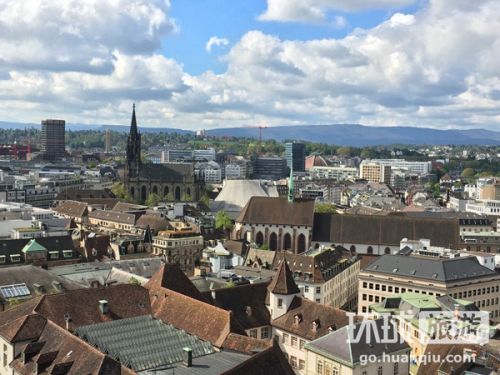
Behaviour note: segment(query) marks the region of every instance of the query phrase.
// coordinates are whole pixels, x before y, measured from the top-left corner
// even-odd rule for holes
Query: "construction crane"
[[[262,133],[263,129],[265,129],[268,127],[264,125],[259,125],[257,126],[249,126],[252,128],[259,128],[259,144],[262,144]]]

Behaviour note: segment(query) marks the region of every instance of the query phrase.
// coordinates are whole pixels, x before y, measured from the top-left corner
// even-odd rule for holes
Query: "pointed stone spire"
[[[268,290],[272,293],[276,294],[285,295],[289,295],[301,293],[297,285],[294,280],[292,272],[289,267],[287,263],[286,257],[284,254],[283,259],[277,272],[273,278]]]
[[[133,109],[131,123],[130,133],[131,135],[135,135],[138,133],[137,126],[136,116],[135,109],[135,102],[133,105]]]

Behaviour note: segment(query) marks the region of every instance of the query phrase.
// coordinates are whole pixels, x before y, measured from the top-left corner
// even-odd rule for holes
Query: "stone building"
[[[295,253],[301,253],[307,250],[310,246],[312,238],[312,232],[314,217],[314,201],[291,201],[284,198],[260,197],[252,197],[238,217],[235,222],[234,235],[236,239],[244,239],[259,246],[267,245],[270,250],[289,250]]]
[[[127,143],[127,154],[124,175],[124,184],[128,193],[133,200],[140,202],[144,202],[147,198],[149,194],[156,194],[161,198],[166,200],[181,201],[198,201],[200,197],[201,182],[197,181],[195,177],[193,164],[187,163],[179,163],[159,164],[143,163],[141,160],[141,135],[138,131],[134,104],[130,130]]]

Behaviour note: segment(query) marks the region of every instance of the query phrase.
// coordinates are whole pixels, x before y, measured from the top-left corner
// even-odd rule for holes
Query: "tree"
[[[229,234],[229,232],[233,229],[234,225],[232,220],[231,219],[227,214],[225,211],[218,211],[215,218],[215,225],[217,229],[221,229],[225,231]]]
[[[135,285],[141,285],[141,284],[138,279],[132,276],[128,280],[128,284]]]
[[[466,168],[462,171],[461,176],[461,177],[466,178],[474,177],[475,173],[474,169],[470,168]]]
[[[317,213],[323,213],[334,214],[336,213],[336,209],[334,205],[326,203],[317,203],[316,205],[315,203],[315,207],[314,211]]]
[[[350,155],[352,151],[352,148],[350,147],[341,147],[337,149],[337,155],[345,157]]]
[[[119,199],[125,201],[129,202],[132,200],[131,199],[127,192],[123,183],[116,182],[111,188],[112,193]]]
[[[147,197],[146,201],[145,202],[146,205],[152,207],[156,206],[160,202],[160,198],[157,194],[153,193],[150,193]]]

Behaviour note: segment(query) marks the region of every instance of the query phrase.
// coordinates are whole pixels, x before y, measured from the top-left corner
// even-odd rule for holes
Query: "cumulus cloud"
[[[226,38],[221,38],[216,36],[212,36],[207,42],[205,48],[207,52],[211,52],[213,46],[221,47],[224,46],[228,46],[229,44],[229,40]]]
[[[396,13],[372,29],[355,31],[341,39],[287,40],[259,31],[249,31],[229,49],[224,58],[227,68],[221,75],[210,71],[197,75],[187,74],[180,63],[160,54],[154,44],[160,42],[162,34],[173,31],[176,25],[168,17],[168,3],[147,2],[143,11],[150,15],[137,24],[139,39],[154,41],[149,47],[130,45],[97,31],[95,35],[81,27],[65,29],[62,34],[87,34],[86,41],[63,44],[61,56],[50,61],[50,54],[37,56],[35,50],[57,51],[46,37],[21,38],[23,32],[13,25],[8,27],[1,16],[0,40],[2,51],[0,69],[0,116],[5,120],[38,122],[41,118],[58,115],[70,122],[127,123],[132,101],[139,102],[139,117],[142,124],[161,125],[190,128],[245,125],[255,123],[280,124],[361,123],[369,125],[408,125],[442,127],[456,126],[498,129],[500,123],[500,3],[495,0],[430,0],[426,6],[414,14]],[[147,9],[154,3],[163,16]],[[5,11],[5,2],[1,2],[0,13]],[[75,25],[83,24],[83,20],[76,20]]]
[[[330,11],[342,11],[349,12],[378,9],[390,9],[397,8],[414,3],[417,0],[267,0],[267,9],[258,18],[265,21],[296,22],[311,22],[316,23],[326,21]]]
[[[170,5],[168,0],[116,0],[112,1],[92,0],[81,1],[77,0],[5,0],[0,3],[0,61],[2,65],[17,69],[30,69],[60,71],[85,71],[97,73],[108,73],[113,66],[113,51],[118,50],[124,53],[133,54],[151,53],[159,48],[164,35],[177,29],[175,23],[168,15]]]

